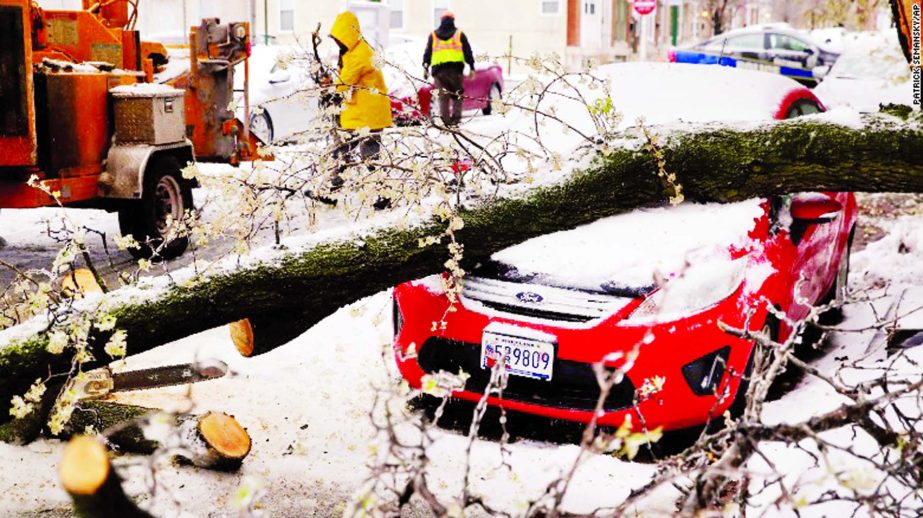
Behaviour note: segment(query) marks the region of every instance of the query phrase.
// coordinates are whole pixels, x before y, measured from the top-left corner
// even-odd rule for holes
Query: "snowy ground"
[[[226,328],[213,329],[129,359],[128,367],[141,367],[209,357],[221,358],[231,366],[234,376],[193,386],[192,399],[199,409],[231,412],[248,428],[254,440],[254,449],[239,473],[220,474],[188,467],[160,466],[157,479],[165,493],[146,503],[160,516],[176,515],[180,510],[196,516],[234,514],[235,494],[240,485],[264,485],[264,509],[276,516],[325,516],[339,512],[343,504],[364,483],[376,438],[369,416],[376,394],[398,382],[388,350],[391,331],[389,293],[381,293],[344,308],[287,345],[261,357],[246,360],[236,353]],[[875,209],[862,213],[864,228],[881,227],[887,234],[852,255],[852,287],[856,289],[892,284],[888,293],[897,293],[899,285],[923,285],[923,216],[920,197],[878,195],[862,197],[870,207],[891,206],[885,214]],[[489,503],[515,513],[572,463],[578,447],[559,444],[553,435],[520,441],[511,445],[513,473],[501,467],[500,447],[494,439],[478,439],[474,449],[474,489],[488,495]],[[67,510],[68,498],[57,484],[56,466],[63,445],[55,440],[42,440],[25,447],[0,445],[0,462],[16,468],[0,471],[0,487],[8,488],[0,508],[5,515],[26,515]],[[576,513],[619,502],[631,488],[642,484],[655,469],[653,464],[629,462],[597,455],[582,467],[564,506]],[[435,490],[447,498],[455,494],[460,486],[466,439],[458,430],[443,430],[430,452]],[[766,409],[766,420],[795,419],[828,409],[838,402],[832,391],[817,380],[807,379]],[[875,332],[853,333],[835,333],[816,365],[826,371],[864,356]],[[164,389],[120,395],[122,401],[165,408],[186,406],[188,399],[183,389]],[[808,459],[777,445],[769,447],[784,472],[803,473],[825,482],[817,470],[810,470]],[[116,460],[131,493],[144,493],[147,475],[141,459],[130,456]],[[873,320],[869,305],[849,306],[843,329],[863,328]],[[665,494],[646,511],[651,515],[670,515]]]

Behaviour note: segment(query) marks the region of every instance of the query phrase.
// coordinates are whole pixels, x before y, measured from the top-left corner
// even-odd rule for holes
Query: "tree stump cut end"
[[[249,454],[251,447],[251,438],[247,432],[234,417],[223,413],[211,412],[202,417],[198,424],[198,431],[207,444],[225,459],[234,460],[241,460]]]
[[[74,495],[93,495],[97,493],[107,480],[111,469],[106,449],[100,442],[90,436],[79,436],[72,439],[65,448],[59,470],[60,477],[65,490]]]
[[[231,338],[235,346],[241,355],[245,357],[252,357],[254,350],[254,337],[253,328],[249,319],[246,318],[241,320],[234,322],[229,325],[230,329]]]

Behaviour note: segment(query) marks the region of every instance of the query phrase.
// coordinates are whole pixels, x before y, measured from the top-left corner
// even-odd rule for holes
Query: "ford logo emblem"
[[[534,304],[541,303],[544,299],[540,294],[533,292],[524,291],[516,294],[516,297],[520,302]]]

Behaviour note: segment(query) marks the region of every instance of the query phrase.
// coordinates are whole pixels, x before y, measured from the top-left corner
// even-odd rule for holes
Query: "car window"
[[[748,34],[731,37],[727,39],[727,48],[750,50],[764,50],[764,35],[761,33],[755,33],[753,34]]]
[[[725,46],[726,42],[725,38],[715,38],[700,45],[700,48],[704,50],[714,52],[718,52],[722,51]]]
[[[770,35],[770,45],[772,49],[799,52],[806,52],[811,49],[811,45],[799,39],[787,35],[774,33]]]

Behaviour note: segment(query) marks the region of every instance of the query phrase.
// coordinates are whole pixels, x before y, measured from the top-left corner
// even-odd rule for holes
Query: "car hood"
[[[726,262],[734,251],[748,248],[752,243],[751,235],[758,221],[765,213],[761,198],[730,204],[699,204],[687,203],[672,207],[636,210],[630,213],[610,217],[570,230],[540,236],[496,253],[474,275],[598,292],[630,297],[638,297],[650,291],[663,279],[680,273],[691,264],[702,264],[714,261]]]

